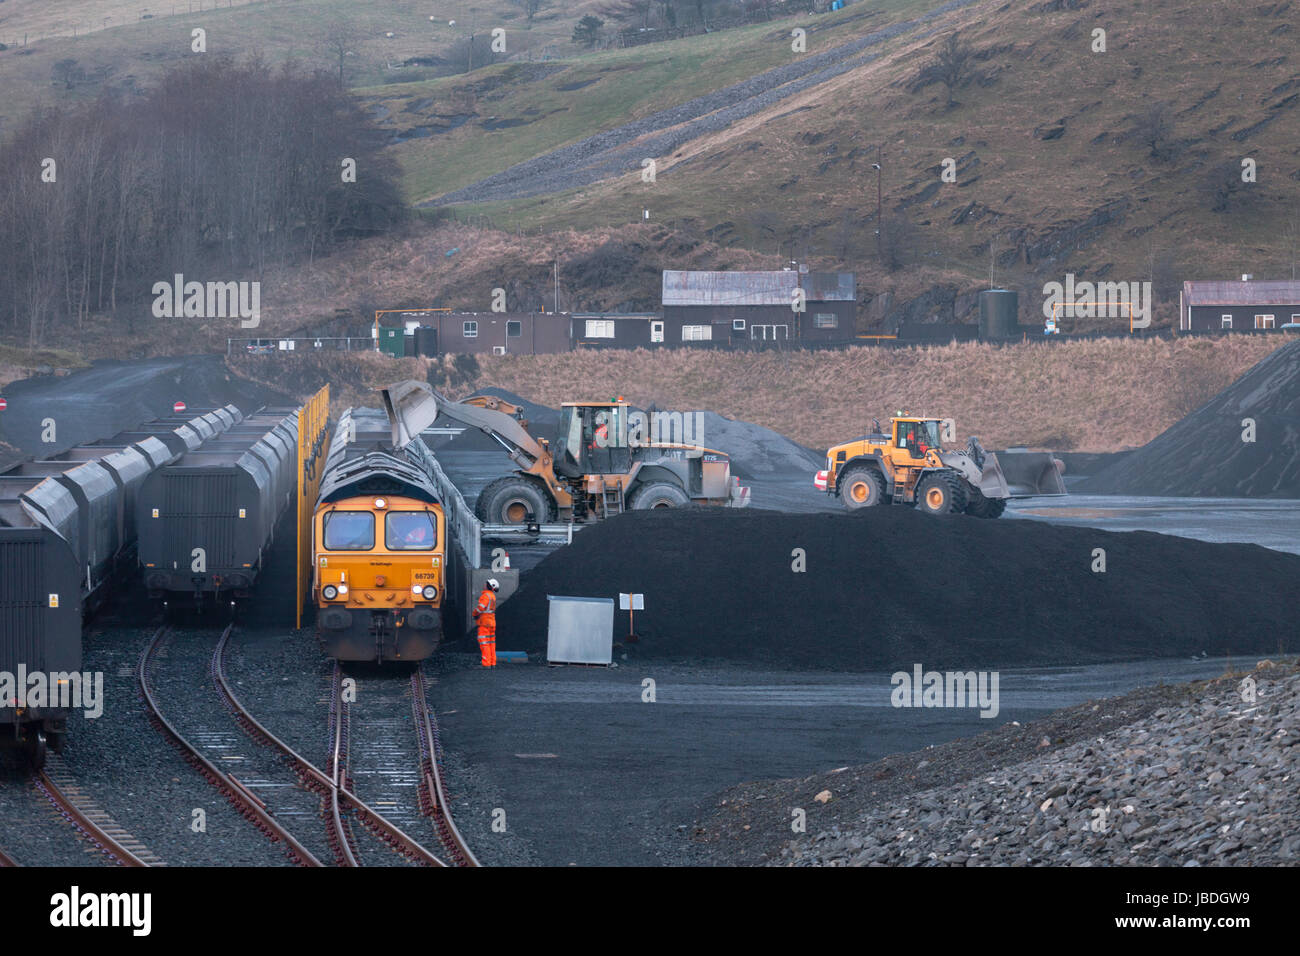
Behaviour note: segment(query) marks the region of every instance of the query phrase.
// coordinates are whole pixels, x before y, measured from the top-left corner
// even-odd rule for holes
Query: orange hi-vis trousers
[[[481,653],[481,665],[485,667],[496,667],[496,634],[494,617],[489,623],[480,618],[477,637]]]

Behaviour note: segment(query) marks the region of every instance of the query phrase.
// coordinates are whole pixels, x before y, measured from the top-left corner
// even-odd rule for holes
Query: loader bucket
[[[395,448],[404,448],[425,429],[429,427],[438,416],[437,398],[429,386],[418,381],[403,381],[380,390],[392,431],[392,443]]]
[[[1008,489],[1008,497],[1015,498],[1066,495],[1066,491],[1062,476],[1062,465],[1048,452],[1012,452],[1004,451],[994,454],[988,454],[985,465],[986,475],[990,467],[998,468]]]

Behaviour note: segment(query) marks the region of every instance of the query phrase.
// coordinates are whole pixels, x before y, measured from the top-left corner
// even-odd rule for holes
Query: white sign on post
[[[629,631],[627,639],[629,643],[636,643],[640,640],[635,633],[634,622],[634,610],[644,610],[644,595],[640,593],[620,593],[620,609],[629,611]]]

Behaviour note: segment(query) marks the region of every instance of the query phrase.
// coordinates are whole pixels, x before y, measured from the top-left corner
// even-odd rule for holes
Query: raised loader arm
[[[392,439],[395,447],[404,448],[434,422],[440,413],[465,425],[477,428],[499,443],[511,458],[523,471],[539,474],[549,470],[551,458],[548,452],[515,417],[505,412],[475,404],[451,401],[423,382],[408,380],[380,389],[392,430]]]

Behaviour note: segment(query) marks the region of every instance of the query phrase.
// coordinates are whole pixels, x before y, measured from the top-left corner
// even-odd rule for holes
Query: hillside
[[[505,287],[511,309],[552,307],[551,268],[559,260],[562,309],[654,309],[662,268],[773,268],[800,257],[818,269],[850,269],[858,275],[861,332],[896,328],[901,322],[974,321],[975,292],[991,283],[1021,289],[1021,322],[1041,322],[1041,287],[1071,271],[1081,278],[1154,282],[1156,326],[1172,324],[1183,279],[1252,273],[1261,278],[1292,276],[1300,258],[1300,82],[1287,3],[1243,9],[1225,0],[1050,0],[1022,5],[986,0],[864,0],[833,13],[780,20],[625,49],[584,50],[569,39],[574,21],[601,2],[545,7],[530,21],[511,0],[475,4],[275,0],[141,19],[119,0],[8,0],[0,6],[0,43],[21,33],[40,38],[0,52],[0,133],[30,106],[137,89],[189,53],[189,30],[203,25],[211,54],[290,58],[323,70],[338,69],[330,36],[342,29],[344,76],[402,168],[402,193],[427,221],[264,277],[268,330],[338,328],[326,321],[349,309],[359,328],[373,309],[422,305],[486,309],[491,288]],[[462,72],[457,45],[499,22],[508,33],[504,61]],[[967,68],[948,96],[934,69],[941,44],[956,33],[967,51]],[[228,329],[153,329],[150,350],[179,348],[194,336],[219,349]],[[120,328],[93,324],[77,332],[89,355],[122,348]],[[792,52],[790,32],[794,23],[807,31],[807,52]],[[1256,161],[1257,183],[1240,183],[1241,159]],[[874,163],[880,160],[883,222],[877,222]],[[69,58],[79,72],[60,83],[54,67]],[[641,161],[656,161],[655,182],[641,181]],[[1106,52],[1091,52],[1098,28],[1107,30]],[[941,182],[945,159],[953,160],[956,182]]]
[[[991,257],[996,280],[1032,288],[1067,271],[1093,278],[1155,280],[1164,299],[1156,321],[1172,321],[1178,281],[1233,274],[1290,275],[1300,244],[1300,78],[1286,3],[1244,10],[1223,0],[1094,0],[1016,5],[991,1],[955,8],[927,23],[917,22],[917,4],[887,4],[879,17],[836,26],[835,20],[879,5],[856,5],[816,21],[807,56],[820,56],[890,22],[914,24],[863,55],[864,62],[728,123],[672,127],[664,139],[640,118],[699,93],[698,64],[708,42],[727,46],[705,62],[716,86],[731,83],[733,56],[759,69],[792,59],[787,31],[759,28],[610,54],[541,75],[504,76],[491,98],[492,133],[475,129],[476,110],[456,129],[404,143],[399,152],[415,194],[473,196],[474,208],[504,226],[606,228],[636,221],[648,207],[653,219],[729,245],[801,252],[859,271],[869,291],[884,276],[874,258],[876,148],[880,148],[887,237],[904,268],[935,267],[988,276]],[[548,146],[540,128],[569,86],[582,115],[635,121],[628,130],[611,125],[591,148],[620,163],[620,174],[563,188],[563,177],[533,177],[556,188],[550,195],[521,196],[517,174],[460,193],[469,182]],[[946,106],[943,85],[923,77],[945,35],[958,30],[974,51],[972,73]],[[664,89],[656,71],[675,58],[697,86]],[[936,283],[933,315],[950,318],[959,285]],[[646,76],[644,100],[626,104],[626,77],[616,68]],[[1092,29],[1109,24],[1106,53],[1090,53]],[[1243,157],[1257,161],[1257,183],[1238,182]],[[657,159],[656,183],[640,182],[642,157]],[[434,112],[466,91],[448,89],[427,108]],[[628,147],[615,157],[601,144],[627,134]],[[956,183],[939,181],[945,157],[956,163]]]

